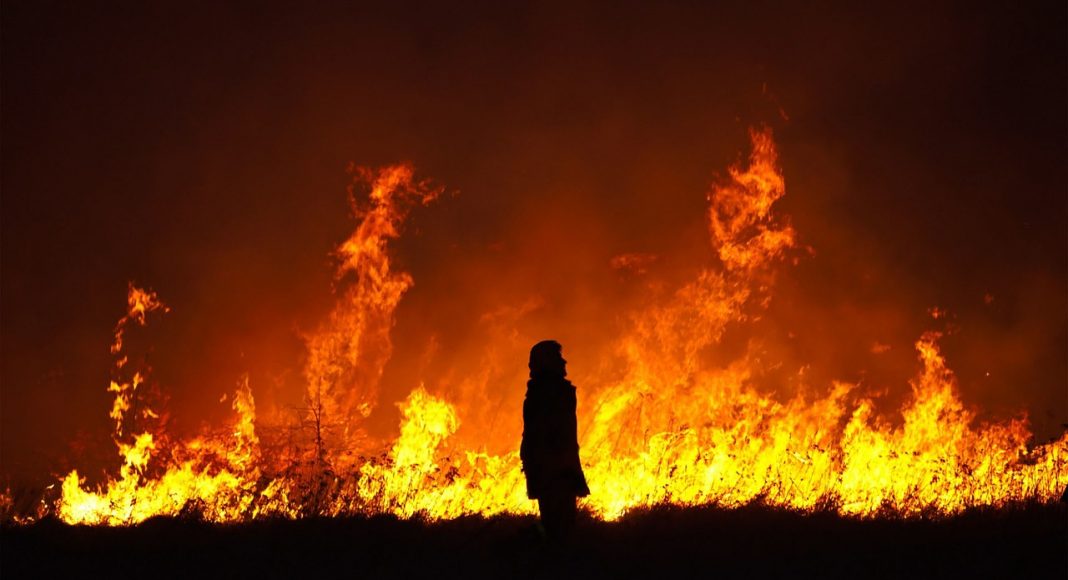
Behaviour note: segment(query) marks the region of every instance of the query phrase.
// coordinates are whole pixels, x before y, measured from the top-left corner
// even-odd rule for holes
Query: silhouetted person
[[[529,363],[530,373],[523,409],[524,427],[520,453],[527,484],[527,496],[538,501],[543,526],[549,539],[559,543],[566,542],[574,525],[577,498],[587,496],[589,491],[581,465],[577,438],[576,397],[575,387],[566,378],[566,362],[561,355],[561,345],[554,340],[538,342],[531,350]]]

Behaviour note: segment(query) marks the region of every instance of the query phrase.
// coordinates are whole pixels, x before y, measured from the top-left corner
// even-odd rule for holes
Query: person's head
[[[562,377],[566,376],[566,361],[562,356],[562,346],[554,340],[546,340],[538,343],[533,346],[530,353],[529,366],[531,377],[551,376]]]

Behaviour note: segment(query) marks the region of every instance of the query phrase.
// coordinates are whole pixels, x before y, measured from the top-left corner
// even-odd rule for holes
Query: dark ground
[[[0,535],[0,573],[4,578],[113,577],[300,577],[304,578],[451,577],[474,578],[552,577],[739,578],[917,578],[1068,578],[1068,513],[1062,504],[973,511],[951,519],[854,521],[829,513],[799,514],[757,506],[731,510],[712,508],[659,508],[629,515],[618,523],[581,520],[570,554],[553,554],[543,547],[533,517],[470,518],[431,524],[385,517],[260,522],[223,526],[189,520],[157,519],[126,529],[71,527],[50,520],[26,527],[5,528]]]

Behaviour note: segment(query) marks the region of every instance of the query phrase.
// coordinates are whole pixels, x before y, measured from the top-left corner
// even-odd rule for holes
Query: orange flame
[[[1050,500],[1068,483],[1068,436],[1031,449],[1025,420],[978,425],[960,401],[956,380],[938,348],[939,332],[927,332],[915,344],[922,367],[898,421],[876,416],[874,401],[857,396],[855,385],[836,381],[824,396],[781,401],[755,388],[753,377],[760,364],[750,353],[721,368],[707,364],[705,352],[719,342],[728,326],[759,314],[771,298],[776,264],[798,247],[796,231],[772,209],[786,191],[770,129],[751,131],[753,149],[747,163],[737,165],[709,192],[709,235],[720,264],[705,268],[663,301],[632,314],[615,343],[614,358],[601,366],[615,371],[587,379],[579,411],[583,463],[593,493],[582,504],[597,516],[611,521],[633,508],[661,503],[741,505],[757,500],[803,511],[826,505],[848,516],[952,514],[971,506],[998,506],[1025,499]],[[526,498],[517,453],[492,454],[461,444],[456,434],[462,422],[480,420],[479,399],[461,388],[460,400],[448,401],[419,386],[401,404],[401,435],[384,450],[365,449],[359,423],[373,408],[383,367],[391,355],[394,312],[414,280],[391,266],[388,242],[398,237],[410,206],[431,202],[442,190],[414,180],[410,166],[356,171],[356,182],[370,185],[369,206],[355,212],[360,221],[353,235],[338,248],[337,304],[319,330],[307,337],[306,421],[314,422],[314,458],[264,454],[247,376],[232,400],[236,418],[228,430],[179,442],[150,431],[126,438],[123,419],[132,407],[130,395],[146,378],[139,368],[128,382],[113,382],[116,437],[123,462],[117,477],[90,491],[75,470],[65,476],[55,511],[66,522],[120,525],[193,510],[212,521],[386,512],[408,517],[452,518],[465,514],[531,513],[534,504]],[[144,326],[148,313],[167,310],[154,295],[131,286],[128,313],[118,322],[113,350],[118,370],[124,369],[123,332],[130,320]],[[636,259],[619,258],[612,267],[632,267]],[[486,382],[474,376],[462,384]]]
[[[339,262],[336,277],[339,286],[337,304],[327,320],[317,332],[307,337],[308,357],[304,373],[307,381],[306,399],[317,423],[325,418],[341,428],[341,447],[350,440],[355,421],[371,414],[377,398],[377,386],[384,367],[392,353],[391,331],[394,321],[394,312],[403,295],[414,283],[409,273],[392,271],[387,242],[400,236],[400,227],[412,203],[426,204],[435,199],[443,190],[413,180],[412,166],[400,165],[382,169],[376,173],[364,168],[355,168],[356,182],[370,184],[370,207],[361,210],[351,187],[350,193],[354,214],[362,219],[355,231],[335,252]],[[321,429],[317,432],[319,452],[323,450]]]

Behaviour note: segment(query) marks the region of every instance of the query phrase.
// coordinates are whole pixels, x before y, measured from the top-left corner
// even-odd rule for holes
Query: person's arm
[[[520,454],[521,462],[525,465],[530,461],[531,439],[530,435],[532,427],[529,406],[529,400],[525,398],[523,405],[523,430],[521,438]]]
[[[579,450],[577,428],[577,397],[573,389],[569,394],[569,410],[567,414],[568,425],[567,429],[568,437],[568,451],[573,452],[577,460]]]
[[[568,453],[571,463],[570,468],[574,478],[575,489],[573,490],[578,497],[586,497],[590,492],[582,467],[579,451],[577,424],[577,397],[573,390],[570,397],[569,428],[568,426],[569,440],[571,446]]]

